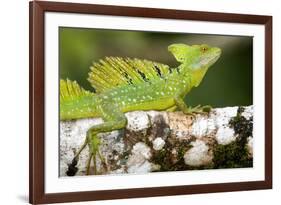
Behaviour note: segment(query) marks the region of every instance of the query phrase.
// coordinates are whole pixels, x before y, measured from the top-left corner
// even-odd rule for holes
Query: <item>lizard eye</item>
[[[205,52],[209,49],[206,47],[202,47],[201,50],[203,52]]]

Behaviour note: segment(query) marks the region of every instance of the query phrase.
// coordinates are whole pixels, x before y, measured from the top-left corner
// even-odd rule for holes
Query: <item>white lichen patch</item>
[[[129,158],[127,162],[127,169],[128,173],[146,173],[151,171],[152,167],[151,163],[147,160],[151,158],[151,150],[145,143],[139,142],[133,146],[132,153]]]
[[[253,117],[253,106],[247,106],[242,114],[242,116],[246,118],[246,120],[250,120],[251,117]]]
[[[215,122],[213,118],[208,118],[205,116],[201,116],[197,115],[195,120],[192,125],[192,129],[191,134],[195,136],[200,138],[201,137],[208,135],[214,131],[216,129]]]
[[[146,159],[150,159],[151,155],[151,151],[149,145],[148,147],[145,143],[141,142],[136,143],[133,147],[132,152],[133,155],[136,155],[141,156]]]
[[[209,147],[206,145],[204,141],[200,140],[196,140],[196,141],[191,142],[191,144],[193,147],[187,151],[184,155],[184,160],[186,165],[193,166],[198,166],[210,164],[212,162],[213,156],[211,152],[209,151]]]
[[[226,145],[234,141],[235,141],[236,137],[235,133],[233,129],[228,127],[222,127],[224,126],[220,127],[219,128],[217,131],[216,135],[216,139],[218,143],[219,144]]]
[[[236,136],[234,130],[229,125],[230,120],[237,115],[237,113],[238,107],[227,107],[225,108],[216,109],[212,112],[211,116],[214,120],[215,125],[217,129],[217,133],[216,133],[215,137],[219,145],[220,144],[225,145],[230,143],[234,141],[236,138]]]
[[[215,111],[211,113],[216,115],[215,120],[216,118],[216,124],[219,125],[224,125],[229,123],[227,122],[229,122],[231,118],[235,117],[237,115],[238,107],[236,106],[237,107],[233,107],[217,108],[213,110]]]
[[[153,142],[153,149],[157,151],[162,149],[164,147],[165,143],[165,142],[161,137],[157,137]]]
[[[127,124],[126,128],[129,130],[136,132],[143,131],[150,127],[150,120],[146,112],[142,111],[136,111],[132,112],[129,112],[125,114],[127,118],[128,123]]]
[[[152,168],[151,163],[147,161],[145,161],[141,163],[133,163],[130,165],[129,165],[127,170],[128,172],[129,173],[142,174],[151,172]]]

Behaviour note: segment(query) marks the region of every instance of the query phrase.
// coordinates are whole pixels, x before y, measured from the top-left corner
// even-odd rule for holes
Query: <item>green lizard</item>
[[[89,173],[89,168],[93,158],[95,173],[96,173],[96,157],[97,155],[106,167],[105,161],[99,151],[100,139],[97,134],[104,132],[108,132],[124,128],[127,123],[124,113],[129,111],[142,110],[165,110],[172,111],[177,108],[186,113],[190,113],[194,111],[202,111],[204,107],[198,106],[194,109],[189,108],[183,100],[185,96],[193,87],[197,87],[201,82],[209,67],[215,63],[221,54],[221,49],[216,47],[211,47],[207,45],[199,45],[171,44],[168,49],[180,64],[177,68],[170,68],[166,65],[146,60],[114,57],[108,57],[92,65],[88,80],[94,88],[95,92],[86,91],[78,85],[76,81],[64,80],[60,80],[60,120],[68,120],[92,117],[100,117],[105,121],[101,124],[92,126],[87,132],[84,143],[75,156],[67,171],[67,175],[72,176],[77,172],[76,166],[80,152],[88,145],[90,149],[90,155],[87,168],[87,173]]]

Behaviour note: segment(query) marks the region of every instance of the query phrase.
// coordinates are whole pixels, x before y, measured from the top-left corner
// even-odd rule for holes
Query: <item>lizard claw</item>
[[[107,171],[108,173],[108,165],[105,158],[103,156],[100,151],[99,147],[101,143],[100,138],[96,135],[98,134],[88,134],[89,139],[90,157],[89,162],[87,166],[87,176],[90,172],[90,169],[91,159],[93,159],[93,169],[94,175],[100,174],[99,173],[99,171],[97,169],[97,157],[99,158],[101,165],[106,173]],[[102,172],[104,171],[99,170]]]
[[[184,112],[185,114],[190,115],[194,117],[196,117],[196,114],[209,114],[209,111],[210,113],[212,107],[208,105],[203,106],[199,105],[198,105],[194,107],[190,107],[185,111]]]
[[[190,109],[192,113],[201,114],[209,114],[211,110],[212,107],[209,105],[207,105],[203,106],[199,105],[193,108],[190,108]]]

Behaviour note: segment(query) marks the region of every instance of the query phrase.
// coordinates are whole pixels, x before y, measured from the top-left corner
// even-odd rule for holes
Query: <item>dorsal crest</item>
[[[76,81],[72,81],[68,79],[66,80],[60,79],[60,103],[63,103],[69,101],[73,101],[78,100],[82,97],[88,96],[92,96],[95,94],[82,88]]]
[[[91,73],[90,71],[88,79],[91,84],[95,89],[98,94],[104,91],[118,86],[127,85],[135,85],[141,83],[148,83],[156,79],[164,78],[167,74],[171,72],[171,70],[168,65],[163,64],[147,60],[143,60],[135,58],[133,59],[129,58],[113,57],[107,57],[104,59],[99,61],[99,63],[94,63],[91,67]]]

